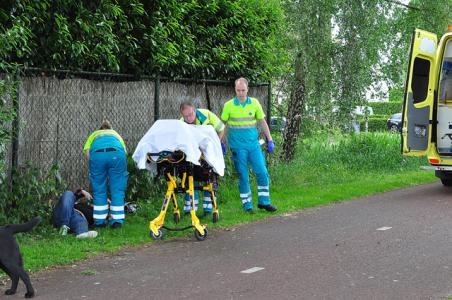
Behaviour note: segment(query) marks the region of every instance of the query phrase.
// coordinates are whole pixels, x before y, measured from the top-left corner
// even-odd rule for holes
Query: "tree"
[[[385,80],[390,88],[403,89],[406,77],[406,73],[409,56],[408,53],[410,46],[412,33],[414,28],[418,28],[435,33],[440,36],[447,30],[447,26],[452,20],[452,0],[439,0],[435,1],[423,0],[415,0],[410,2],[408,6],[401,5],[394,1],[390,1],[392,11],[388,22],[389,24],[387,32],[390,38],[386,39],[384,44],[385,54],[388,58],[387,62],[382,65],[382,80]]]
[[[7,61],[39,68],[117,72],[175,77],[195,77],[232,79],[243,74],[252,80],[269,80],[279,69],[280,62],[284,59],[284,50],[278,38],[284,19],[283,11],[278,0],[189,0],[185,1],[173,0],[144,1],[140,0],[105,0],[101,1],[49,0],[34,1],[30,0],[4,1],[0,6],[0,34],[9,33],[13,27],[29,32],[22,41],[26,51],[8,51]]]

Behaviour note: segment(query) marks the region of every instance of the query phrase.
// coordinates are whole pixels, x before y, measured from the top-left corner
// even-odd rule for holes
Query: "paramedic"
[[[215,129],[221,141],[223,137],[225,127],[223,123],[215,114],[210,111],[206,109],[196,109],[191,102],[187,101],[180,104],[180,112],[182,116],[181,120],[188,124],[199,125],[210,125]],[[210,192],[204,190],[203,207],[204,215],[212,213],[213,206]],[[190,208],[190,199],[188,194],[186,193],[184,203],[184,212],[189,214]],[[195,210],[197,209],[198,201],[198,196],[195,190]],[[226,149],[223,143],[221,144],[223,153],[225,153]],[[194,185],[197,185],[196,181]]]
[[[243,208],[246,212],[253,213],[252,194],[251,195],[249,176],[248,163],[249,161],[257,178],[258,192],[258,208],[263,209],[270,212],[274,212],[278,209],[270,203],[269,176],[265,163],[264,157],[258,139],[258,131],[256,125],[261,126],[267,139],[267,148],[269,153],[273,152],[275,147],[265,117],[262,107],[258,100],[247,96],[248,90],[248,81],[244,78],[240,78],[235,81],[235,87],[236,97],[228,101],[224,105],[221,117],[222,121],[228,124],[228,144],[232,151],[234,165],[239,176],[238,186]]]
[[[113,130],[109,121],[103,121],[100,129],[93,132],[89,137],[85,144],[83,150],[89,160],[90,181],[92,186],[94,201],[94,210],[93,215],[95,227],[105,227],[107,224],[107,215],[110,214],[109,223],[113,229],[121,227],[125,219],[124,210],[124,201],[127,184],[128,174],[127,167],[126,146],[121,136],[114,130]],[[110,187],[111,203],[110,207],[108,206],[107,197],[108,190],[107,181]]]

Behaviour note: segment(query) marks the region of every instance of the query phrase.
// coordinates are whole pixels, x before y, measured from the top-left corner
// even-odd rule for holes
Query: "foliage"
[[[377,116],[373,116],[368,118],[367,123],[367,128],[368,132],[378,132],[387,131],[387,121],[388,117]],[[359,123],[361,132],[365,131],[366,121],[367,120],[360,120]]]
[[[160,178],[154,178],[148,170],[142,170],[138,169],[131,155],[128,155],[128,169],[129,173],[127,190],[126,195],[126,202],[137,202],[152,198],[157,194],[162,193],[163,189],[166,185]]]
[[[343,0],[301,1],[287,0],[285,5],[289,25],[288,36],[292,43],[288,45],[294,50],[290,52],[293,62],[299,54],[304,58],[302,66],[303,78],[305,82],[305,97],[303,122],[311,123],[310,119],[316,120],[321,128],[333,127],[344,128],[348,126],[350,113],[356,105],[365,105],[365,95],[371,91],[379,95],[383,92],[381,86],[383,81],[390,89],[390,102],[401,102],[404,88],[403,84],[406,76],[408,56],[412,30],[416,27],[442,35],[452,17],[452,0],[433,1],[423,0],[414,0],[405,6],[398,1],[376,0],[352,1]],[[294,74],[297,72],[294,62],[288,74]],[[331,114],[332,109],[336,110],[338,114]],[[287,77],[293,82],[294,76]]]
[[[380,115],[389,116],[395,113],[398,113],[402,111],[402,103],[400,102],[372,102],[367,104],[372,108],[375,115]]]
[[[0,214],[0,224],[11,223],[17,223],[29,221],[33,217],[38,215],[48,222],[50,221],[53,203],[62,193],[65,185],[60,176],[58,167],[56,165],[51,168],[47,174],[42,174],[42,172],[30,165],[25,166],[12,172],[12,178],[14,182],[11,190],[5,175],[0,178]]]
[[[338,0],[326,0],[318,1],[308,0],[306,1],[288,1],[286,12],[288,16],[291,39],[295,41],[295,51],[291,52],[294,62],[296,57],[302,57],[301,70],[296,69],[288,73],[293,74],[302,71],[305,84],[305,97],[303,123],[312,123],[310,119],[315,120],[322,128],[336,127],[345,129],[348,125],[351,111],[358,105],[364,105],[365,94],[368,88],[379,79],[381,73],[378,65],[381,59],[381,46],[387,38],[388,21],[385,17],[388,13],[390,6],[389,2],[378,0],[352,1]],[[333,110],[338,113],[332,115]]]
[[[395,87],[389,90],[389,102],[395,102],[402,103],[403,101],[404,93],[404,89]]]
[[[4,78],[0,77],[0,173],[4,173],[6,168],[6,162],[7,142],[10,141],[11,135],[11,123],[14,118],[15,114],[12,103],[17,100],[16,97],[17,81],[13,79],[14,75],[5,75]]]
[[[387,36],[392,37],[385,40],[381,50],[382,54],[389,58],[382,65],[382,80],[385,80],[390,88],[396,88],[403,90],[409,56],[409,51],[413,29],[417,28],[436,33],[439,37],[447,30],[447,26],[452,18],[452,0],[439,0],[435,1],[425,0],[411,0],[408,8],[400,5],[393,5],[388,19],[389,25],[387,29]]]
[[[147,74],[152,75],[158,74],[173,77],[200,77],[232,79],[239,75],[245,75],[252,79],[269,79],[271,75],[280,72],[279,68],[286,55],[278,36],[283,29],[284,18],[280,3],[276,0],[217,0],[213,1],[195,0],[182,1],[172,0],[144,1],[138,0],[124,1],[120,0],[90,1],[44,0],[40,1],[21,0],[3,2],[0,6],[0,36],[7,36],[4,50],[6,61],[17,63],[32,67]]]

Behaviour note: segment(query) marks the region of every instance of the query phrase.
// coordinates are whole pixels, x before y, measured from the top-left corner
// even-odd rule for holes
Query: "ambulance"
[[[402,139],[401,146],[403,155],[410,156],[427,156],[430,165],[422,167],[424,169],[435,170],[435,174],[445,186],[452,186],[452,27],[449,25],[449,31],[442,36],[439,42],[435,34],[418,29],[414,30],[411,43],[410,57],[405,88],[402,119]]]

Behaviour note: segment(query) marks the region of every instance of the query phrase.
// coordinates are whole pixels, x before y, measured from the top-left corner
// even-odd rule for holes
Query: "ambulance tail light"
[[[432,158],[428,159],[429,163],[434,164],[439,164],[440,162],[440,160],[435,158]]]

